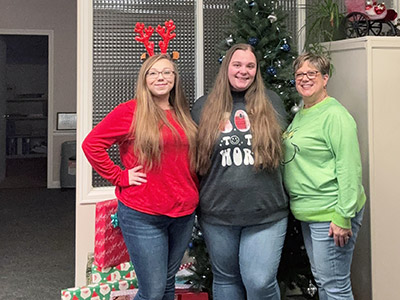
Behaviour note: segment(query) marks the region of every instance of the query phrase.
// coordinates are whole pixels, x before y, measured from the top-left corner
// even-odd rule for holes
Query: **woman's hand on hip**
[[[145,173],[141,172],[138,171],[144,167],[140,165],[128,170],[129,178],[129,184],[132,185],[140,185],[147,182],[146,177],[147,176]]]
[[[352,229],[348,229],[342,228],[331,222],[330,225],[329,232],[329,236],[333,236],[336,246],[344,247],[348,242],[349,239],[353,234],[351,230]]]

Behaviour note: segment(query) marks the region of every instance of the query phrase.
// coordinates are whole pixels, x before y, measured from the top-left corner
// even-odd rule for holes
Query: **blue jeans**
[[[364,211],[364,207],[351,221],[353,235],[344,247],[340,247],[335,245],[333,237],[328,236],[330,222],[301,222],[303,236],[306,249],[310,262],[313,275],[318,287],[319,297],[320,300],[353,300],[353,298],[350,276],[350,271],[353,253],[357,236],[360,229]]]
[[[229,226],[210,224],[200,220],[201,227],[210,256],[213,274],[213,300],[260,300],[264,299],[273,300],[280,300],[280,292],[276,277],[279,264],[287,227],[287,218],[278,221],[259,225],[247,226]]]
[[[139,212],[128,207],[119,201],[118,206],[118,216],[119,222],[126,245],[138,279],[139,290],[134,300],[173,300],[175,291],[175,276],[181,263],[182,258],[191,238],[194,219],[194,213],[187,216],[176,218],[172,218],[167,216],[153,215]]]

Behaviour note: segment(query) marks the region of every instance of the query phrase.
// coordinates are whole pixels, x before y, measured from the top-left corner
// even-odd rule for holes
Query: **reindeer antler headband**
[[[156,31],[160,35],[162,39],[159,43],[160,51],[161,49],[161,54],[166,54],[167,52],[169,41],[176,37],[176,33],[171,32],[177,29],[172,19],[164,22],[165,26],[158,25]],[[137,41],[143,43],[149,56],[154,56],[154,42],[149,41],[154,31],[154,29],[149,25],[146,29],[144,24],[137,22],[134,31],[140,34],[134,38]],[[174,59],[179,59],[179,53],[174,50],[172,57]],[[141,56],[142,60],[146,58],[146,52]]]

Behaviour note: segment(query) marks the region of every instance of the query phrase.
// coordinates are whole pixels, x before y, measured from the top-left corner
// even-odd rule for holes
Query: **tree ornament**
[[[289,80],[290,87],[291,86],[295,86],[295,81],[296,80],[293,79]]]
[[[313,284],[310,280],[309,285],[307,289],[307,293],[312,297],[316,294],[318,290],[316,286],[315,288],[315,284],[314,286]]]
[[[219,63],[221,64],[223,60],[225,57],[226,56],[220,56],[218,60]]]
[[[256,3],[254,2],[256,1],[250,1],[249,6],[250,7],[254,7]]]
[[[234,41],[232,35],[230,35],[227,39],[226,37],[226,43],[228,47],[229,45],[229,47],[233,45]]]
[[[286,38],[283,38],[282,40],[283,44],[281,45],[280,49],[285,52],[289,52],[291,49],[290,45],[288,43]]]
[[[286,43],[282,45],[281,49],[285,52],[289,52],[291,48],[289,44]]]
[[[277,72],[275,67],[271,66],[270,65],[267,69],[267,74],[269,75],[276,76]]]
[[[300,112],[300,105],[299,107],[296,103],[293,107],[292,105],[291,112],[292,114],[296,114],[299,110]]]
[[[250,37],[248,40],[248,42],[251,46],[255,47],[258,43],[259,39],[258,41],[258,38],[254,37]]]
[[[273,13],[272,13],[267,17],[271,24],[277,21],[277,16]]]

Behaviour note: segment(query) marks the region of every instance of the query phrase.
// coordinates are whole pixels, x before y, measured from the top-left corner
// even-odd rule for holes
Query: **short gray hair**
[[[295,72],[307,61],[312,65],[323,75],[330,74],[330,68],[331,68],[329,59],[327,57],[309,52],[305,52],[296,58],[296,59],[293,63],[294,72]]]

